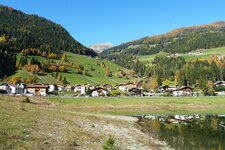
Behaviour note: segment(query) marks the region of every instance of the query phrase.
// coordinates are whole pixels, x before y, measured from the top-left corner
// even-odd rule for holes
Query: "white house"
[[[3,90],[7,91],[7,93],[16,94],[23,94],[24,92],[24,88],[20,87],[21,86],[11,85],[7,83],[3,83],[0,85],[0,89]]]
[[[93,97],[106,96],[107,96],[108,92],[106,89],[99,87],[96,88],[91,91],[91,96]]]
[[[65,89],[65,87],[61,85],[57,85],[58,89],[59,92],[63,92]]]
[[[24,94],[24,89],[22,87],[14,85],[9,85],[11,90],[11,94]]]
[[[57,90],[57,85],[53,84],[50,84],[49,86],[49,90],[47,91],[52,92],[53,92]]]
[[[87,87],[86,89],[86,85],[75,85],[74,90],[75,93],[80,93],[81,95],[85,95]]]
[[[3,83],[0,85],[0,89],[3,90],[7,91],[7,93],[11,93],[11,89],[9,84],[7,83]]]
[[[178,89],[173,91],[173,96],[177,96],[175,97],[180,96],[191,96],[192,94],[192,88],[187,86],[183,86],[185,87],[178,88]]]
[[[143,96],[149,96],[147,97],[155,96],[155,93],[154,93],[150,91],[143,91]]]
[[[175,115],[174,118],[178,120],[185,120],[186,118],[186,116],[184,115]]]
[[[128,92],[130,89],[137,88],[137,84],[132,82],[128,82],[130,83],[116,85],[116,88],[121,91],[126,92]]]
[[[65,90],[66,91],[73,91],[74,89],[75,88],[71,85],[66,85]]]
[[[126,89],[126,87],[122,84],[118,84],[120,85],[116,85],[116,88],[121,91],[125,91]]]

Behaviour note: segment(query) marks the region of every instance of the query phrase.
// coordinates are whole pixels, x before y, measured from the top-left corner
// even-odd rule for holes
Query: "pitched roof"
[[[7,83],[2,83],[0,86],[11,86]]]
[[[94,91],[102,89],[101,90],[109,91],[107,89],[100,87],[98,87],[90,91]]]
[[[28,87],[26,88],[49,88],[49,85],[47,84],[31,84],[26,86]]]

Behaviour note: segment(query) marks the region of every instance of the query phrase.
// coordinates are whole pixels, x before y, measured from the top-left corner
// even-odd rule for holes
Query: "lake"
[[[167,142],[170,146],[176,149],[189,150],[194,150],[192,149],[201,150],[220,150],[225,149],[225,115],[175,115],[159,116],[147,115],[141,118],[139,116],[139,123],[142,131],[154,137]]]

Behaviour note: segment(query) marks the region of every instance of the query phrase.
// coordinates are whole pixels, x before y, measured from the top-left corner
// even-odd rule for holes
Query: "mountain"
[[[98,43],[90,46],[88,47],[92,49],[96,52],[99,53],[103,52],[103,51],[113,47],[114,46],[110,43],[106,42],[107,43]]]
[[[84,55],[96,56],[97,54],[92,50],[84,46],[77,41],[73,39],[73,38],[62,26],[44,18],[40,17],[36,15],[29,15],[22,12],[14,9],[10,7],[7,7],[0,5],[0,37],[4,37],[10,46],[7,47],[12,48],[16,51],[21,51],[22,49],[33,48],[37,49],[41,51],[45,51],[53,53],[58,53],[62,50],[71,52]]]
[[[164,52],[171,53],[184,53],[192,51],[199,49],[205,49],[221,47],[225,46],[225,22],[221,21],[219,22],[215,22],[211,24],[198,26],[179,28],[167,33],[161,35],[155,36],[145,37],[141,39],[122,44],[118,46],[109,49],[101,53],[100,56],[112,60],[116,59],[119,55],[129,54],[136,55],[149,55],[158,53],[162,51]]]

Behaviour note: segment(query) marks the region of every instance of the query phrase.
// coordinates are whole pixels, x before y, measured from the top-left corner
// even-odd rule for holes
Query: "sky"
[[[22,11],[28,14],[35,14],[51,20],[52,21],[63,26],[76,40],[87,46],[97,43],[108,42],[112,43],[114,46],[126,42],[147,36],[151,36],[165,33],[177,28],[182,27],[197,25],[207,24],[218,21],[225,21],[225,0],[0,0],[0,4],[7,6],[9,6]]]

